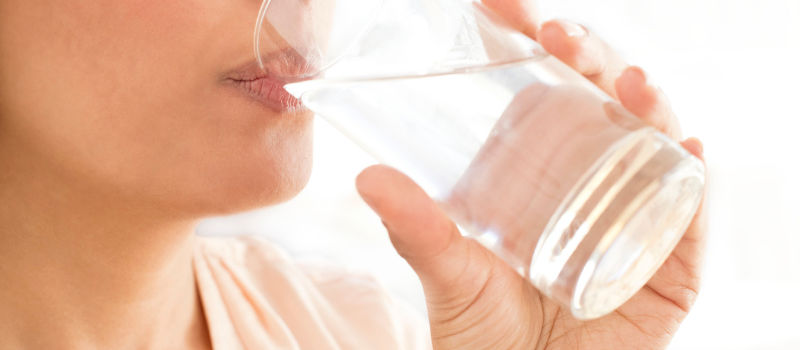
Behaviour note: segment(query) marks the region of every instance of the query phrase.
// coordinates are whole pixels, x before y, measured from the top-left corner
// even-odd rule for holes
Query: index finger
[[[535,0],[482,0],[482,3],[505,19],[518,30],[531,38],[536,39],[538,31],[541,26],[541,17]]]

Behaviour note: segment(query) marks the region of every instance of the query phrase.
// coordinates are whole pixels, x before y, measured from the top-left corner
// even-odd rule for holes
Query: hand
[[[707,221],[704,203],[683,238],[670,257],[645,287],[614,313],[596,320],[581,321],[571,317],[570,312],[542,295],[530,284],[501,260],[475,241],[462,237],[457,228],[438,207],[411,179],[389,167],[378,165],[366,169],[357,179],[358,191],[382,219],[399,254],[406,259],[419,276],[424,288],[434,349],[664,349],[691,308],[698,292]],[[677,140],[681,139],[680,126],[663,92],[650,84],[640,67],[628,67],[605,43],[582,27],[565,21],[550,21],[540,26],[533,6],[524,2],[485,0],[484,2],[527,34],[536,38],[551,53],[581,73],[612,96],[635,115]],[[702,159],[702,145],[697,139],[681,142],[687,150]]]

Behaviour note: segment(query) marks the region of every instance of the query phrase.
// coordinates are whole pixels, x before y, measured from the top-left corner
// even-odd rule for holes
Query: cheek
[[[55,152],[62,151],[57,158],[88,163],[83,166],[106,164],[112,169],[116,160],[124,161],[129,153],[136,153],[139,143],[156,141],[154,130],[171,125],[175,134],[186,128],[178,125],[176,115],[193,113],[192,107],[199,107],[215,71],[192,61],[200,45],[191,34],[191,28],[202,30],[203,24],[195,18],[205,18],[196,7],[188,6],[184,10],[177,9],[177,2],[135,1],[53,1],[32,0],[5,2],[1,10],[15,15],[0,19],[2,79],[0,83],[4,112],[39,145]],[[192,62],[199,68],[191,70]],[[180,4],[191,5],[191,0]]]
[[[13,131],[64,169],[91,181],[113,187],[128,195],[203,212],[230,212],[281,202],[294,196],[306,183],[311,168],[312,118],[311,113],[272,113],[255,103],[230,93],[219,86],[219,74],[239,59],[252,57],[252,21],[235,21],[242,18],[255,18],[259,1],[154,1],[150,0],[84,1],[32,1],[4,2],[0,7],[4,13],[15,13],[15,17],[0,16],[2,80],[0,84],[1,113],[13,116],[2,121]]]

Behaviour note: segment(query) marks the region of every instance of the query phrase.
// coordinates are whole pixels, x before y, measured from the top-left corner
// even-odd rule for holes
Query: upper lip
[[[312,79],[319,71],[318,67],[310,63],[293,49],[286,49],[271,53],[261,58],[265,67],[261,68],[256,60],[247,63],[230,72],[226,77],[227,80],[243,81],[252,81],[266,78],[280,82],[285,84]]]

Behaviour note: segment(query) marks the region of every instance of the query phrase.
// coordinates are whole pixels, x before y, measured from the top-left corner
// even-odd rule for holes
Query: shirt
[[[233,238],[198,238],[194,253],[195,277],[208,324],[213,350],[266,350],[279,349],[344,350],[351,349],[414,350],[431,348],[430,334],[427,322],[406,304],[396,299],[379,283],[368,275],[319,264],[303,264],[295,262],[281,249],[259,238],[246,236]]]

